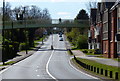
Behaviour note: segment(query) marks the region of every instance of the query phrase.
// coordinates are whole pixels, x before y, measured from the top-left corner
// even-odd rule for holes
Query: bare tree
[[[42,18],[45,19],[50,19],[50,15],[48,9],[45,8],[42,12]]]
[[[9,2],[7,2],[5,6],[5,12],[4,16],[5,14],[5,19],[6,21],[11,20],[12,13],[11,6]]]
[[[86,5],[89,15],[90,13],[91,8],[97,8],[97,3],[99,2],[96,1],[94,2],[88,2]]]

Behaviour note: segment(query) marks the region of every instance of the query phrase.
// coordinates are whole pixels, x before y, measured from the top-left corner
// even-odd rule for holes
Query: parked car
[[[59,40],[59,41],[63,41],[63,40],[62,36]]]

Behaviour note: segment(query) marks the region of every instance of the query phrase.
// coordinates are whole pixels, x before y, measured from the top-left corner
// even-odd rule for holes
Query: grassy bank
[[[0,65],[0,66],[4,66],[14,64],[15,62],[16,61],[11,61],[6,63],[4,64],[6,65]]]
[[[40,42],[46,38],[46,36],[45,36],[41,38],[39,38],[39,39],[34,41],[35,45],[35,48],[39,43],[37,42]]]
[[[114,73],[112,74],[113,76],[112,80],[113,79],[115,78],[115,73],[118,72],[119,74],[120,69],[119,71],[120,68],[113,66],[111,66],[99,63],[98,62],[86,59],[77,58],[77,60],[81,61],[81,62],[94,67],[101,69],[103,69],[103,75],[102,75],[99,73],[91,71],[85,68],[83,69],[85,70],[96,75],[98,75],[102,77],[106,77],[105,76],[105,70],[108,70],[108,76],[105,78],[109,78],[110,80],[109,76],[110,77],[110,73],[109,72],[112,71]],[[76,65],[77,63],[77,66],[81,67],[79,68],[84,68],[78,64],[74,59],[72,59],[73,63],[74,61]],[[119,75],[119,80],[120,78],[120,73]],[[99,69],[99,71],[100,71],[100,70]]]

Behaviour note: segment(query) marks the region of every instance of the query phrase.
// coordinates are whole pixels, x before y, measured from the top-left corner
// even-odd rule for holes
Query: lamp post
[[[27,7],[24,7],[24,19],[25,25],[26,31],[25,29],[26,33],[26,54],[28,54],[27,48],[28,50],[27,38],[27,32],[26,23],[25,12],[25,8]]]
[[[43,41],[44,35],[43,31],[44,33],[43,28],[42,26],[42,28],[42,46],[44,43]]]
[[[3,23],[1,24],[3,24],[2,35],[3,36],[2,39],[3,40],[2,47],[2,61],[4,66],[5,62],[5,50],[4,46],[5,42],[4,34],[5,26],[5,0],[3,0],[3,20],[2,18]]]
[[[52,41],[51,50],[55,49],[53,47],[53,30],[52,33]]]

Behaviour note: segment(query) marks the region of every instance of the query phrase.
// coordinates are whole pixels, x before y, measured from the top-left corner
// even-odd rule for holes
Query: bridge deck
[[[89,27],[89,21],[84,21],[82,20],[76,23],[77,22],[66,22],[62,23],[64,22],[60,23],[57,21],[58,22],[54,21],[55,22],[51,21],[53,22],[47,21],[37,21],[39,20],[35,21],[31,21],[25,20],[27,21],[7,21],[3,22],[5,23],[4,29],[10,29],[14,28],[12,29],[21,28],[34,28],[45,27],[43,28],[52,27],[63,27],[61,28],[74,27],[72,28],[77,27],[77,28],[82,27]],[[4,28],[3,27],[2,22],[0,22],[0,29]]]

